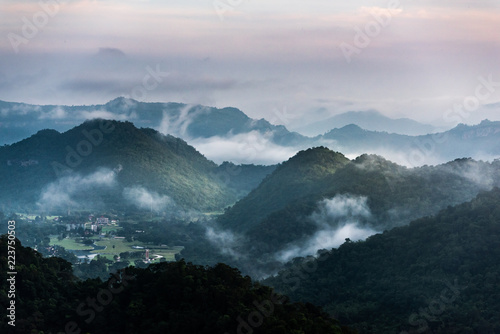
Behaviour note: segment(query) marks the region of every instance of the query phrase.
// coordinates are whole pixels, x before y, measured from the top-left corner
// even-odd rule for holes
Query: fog
[[[179,110],[179,113],[173,114],[165,109],[163,112],[163,116],[161,121],[159,125],[156,129],[160,132],[164,134],[169,134],[181,138],[185,140],[190,140],[187,128],[190,125],[197,115],[201,114],[209,109],[207,107],[192,105],[187,104]]]
[[[217,163],[221,163],[225,161],[230,161],[236,164],[256,164],[269,165],[283,162],[296,154],[301,149],[292,147],[278,145],[272,142],[273,132],[263,134],[257,131],[250,131],[252,132],[224,137],[215,136],[208,138],[199,138],[188,142],[192,145],[201,153],[211,160]]]
[[[247,257],[236,250],[236,246],[240,243],[239,241],[239,237],[231,231],[218,229],[213,227],[206,227],[206,231],[205,236],[207,239],[221,254],[230,256],[234,261],[243,260]]]
[[[134,187],[128,187],[123,190],[123,196],[126,201],[130,204],[134,205],[138,208],[158,212],[175,206],[175,202],[167,195],[161,195],[156,192],[147,190],[147,189],[141,186],[136,186]]]
[[[316,254],[318,250],[335,248],[346,242],[346,239],[353,241],[363,240],[372,235],[379,232],[365,225],[370,219],[372,215],[367,203],[367,197],[347,195],[337,195],[330,199],[325,199],[318,203],[318,208],[309,218],[317,227],[317,231],[310,237],[305,240],[296,243],[279,252],[274,257],[281,262],[286,262],[296,257],[301,257]]]
[[[74,173],[70,175],[62,177],[46,186],[40,195],[37,204],[40,208],[45,209],[73,207],[81,207],[85,204],[76,200],[78,194],[92,190],[94,188],[110,188],[117,185],[116,174],[114,171],[107,168],[101,168],[96,171],[85,176],[80,174]]]

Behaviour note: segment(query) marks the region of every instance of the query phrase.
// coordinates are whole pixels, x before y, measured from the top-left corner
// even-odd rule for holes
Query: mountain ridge
[[[82,106],[40,106],[0,101],[0,142],[11,143],[23,139],[44,128],[53,128],[60,132],[67,131],[71,125],[76,126],[88,118],[109,118],[132,121],[136,126],[153,128],[163,133],[179,137],[197,147],[212,160],[223,161],[243,161],[250,163],[274,164],[292,156],[295,152],[316,146],[326,146],[335,151],[342,152],[352,158],[364,153],[381,155],[394,161],[407,166],[435,165],[459,158],[468,157],[490,160],[500,157],[500,121],[485,121],[475,125],[459,125],[447,131],[438,132],[434,131],[424,135],[410,135],[391,132],[389,128],[368,130],[350,123],[340,127],[336,124],[333,129],[311,138],[288,130],[284,125],[274,125],[263,119],[252,119],[239,109],[231,107],[219,108],[171,102],[141,102],[121,97],[100,105]],[[230,145],[253,153],[249,155],[229,150],[220,151],[220,147]],[[264,150],[271,152],[263,155]]]

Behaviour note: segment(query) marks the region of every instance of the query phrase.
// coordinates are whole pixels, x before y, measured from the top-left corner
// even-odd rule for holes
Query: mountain
[[[382,155],[393,160],[409,166],[419,166],[427,164],[437,164],[459,158],[470,157],[477,159],[491,160],[500,156],[500,122],[492,122],[484,119],[480,124],[472,126],[461,124],[451,130],[439,133],[415,136],[402,135],[391,133],[365,130],[356,125],[351,124],[339,129],[334,129],[323,135],[316,137],[317,141],[333,149],[341,151],[347,154],[354,154],[369,153]]]
[[[14,320],[5,315],[0,321],[0,326],[2,333],[24,333],[93,333],[97,334],[150,333],[206,334],[217,333],[302,333],[307,334],[324,333],[337,334],[354,332],[342,326],[311,304],[289,303],[286,297],[275,293],[272,289],[254,282],[248,277],[243,277],[237,269],[221,264],[212,267],[198,266],[182,261],[152,265],[145,269],[129,267],[112,275],[104,282],[99,279],[89,279],[85,281],[78,281],[72,276],[71,263],[56,257],[42,258],[40,254],[23,246],[15,239],[17,265],[15,298],[8,297],[7,293],[1,293],[0,298],[6,310],[14,300]],[[4,234],[0,239],[1,291],[9,291],[7,254],[8,238]]]
[[[435,128],[431,125],[425,124],[406,118],[401,118],[395,119],[387,117],[375,110],[370,110],[366,111],[351,111],[339,114],[331,117],[308,125],[297,129],[298,132],[311,136],[322,134],[336,128],[341,128],[348,125],[353,124],[357,125],[362,128],[371,131],[375,131],[409,135],[423,135],[435,132]]]
[[[361,333],[456,333],[500,333],[500,319],[497,312],[500,308],[498,291],[500,272],[499,262],[500,256],[500,190],[496,188],[488,192],[481,193],[472,201],[442,210],[437,215],[413,221],[409,226],[400,227],[371,237],[364,241],[354,242],[347,240],[337,249],[322,252],[317,259],[296,258],[275,277],[268,278],[264,283],[273,286],[280,292],[289,294],[293,300],[314,303],[323,307],[342,322],[356,329]]]
[[[147,127],[159,130],[163,133],[172,135],[187,140],[196,138],[223,137],[229,137],[239,134],[255,131],[261,134],[271,135],[272,141],[279,145],[291,145],[300,144],[308,139],[300,134],[288,131],[284,126],[274,125],[263,119],[257,120],[250,118],[237,108],[225,108],[221,109],[199,105],[192,105],[180,103],[148,103],[120,97],[101,105],[79,106],[62,106],[50,105],[42,106],[19,103],[0,101],[0,128],[2,128],[0,143],[10,144],[20,140],[44,128],[54,128],[59,131],[64,131],[86,120],[98,117],[110,119],[132,121],[138,127]]]
[[[328,149],[323,147],[301,151],[295,156],[277,167],[274,172],[264,179],[258,187],[253,190],[244,198],[239,201],[223,215],[220,219],[221,226],[230,228],[237,231],[245,231],[254,224],[273,212],[284,208],[285,206],[298,199],[310,196],[318,192],[318,188],[327,175],[333,174],[350,161],[340,153],[333,152]]]
[[[261,184],[218,218],[219,232],[231,235],[237,242],[225,244],[223,251],[226,255],[230,253],[248,255],[226,260],[256,277],[271,273],[283,263],[296,256],[314,255],[319,249],[335,247],[341,244],[346,237],[357,240],[382,231],[407,224],[415,219],[434,214],[450,205],[456,205],[472,199],[478,192],[500,186],[500,161],[489,163],[467,159],[459,159],[442,165],[407,168],[388,161],[379,156],[363,155],[352,161],[341,154],[322,147],[318,147],[301,152],[279,166],[263,180]]]
[[[165,136],[149,128],[138,129],[130,122],[109,121],[97,119],[82,124],[64,133],[53,130],[43,130],[24,140],[14,144],[0,147],[0,171],[2,175],[0,200],[5,205],[25,210],[30,208],[43,211],[55,209],[77,209],[103,207],[112,208],[135,208],[158,212],[192,209],[206,211],[220,210],[250,190],[273,168],[260,166],[237,166],[238,173],[230,173],[206,158],[181,139],[169,135]],[[235,181],[240,178],[246,182]]]
[[[251,163],[274,164],[287,159],[298,151],[315,146],[325,146],[353,158],[365,153],[382,155],[390,160],[406,166],[436,165],[459,158],[469,157],[479,160],[491,160],[500,157],[500,122],[485,121],[473,126],[461,124],[448,131],[437,133],[423,125],[407,119],[392,120],[374,111],[346,113],[320,123],[326,133],[313,137],[309,137],[287,130],[283,125],[274,125],[263,119],[257,120],[249,117],[237,108],[219,108],[178,103],[147,103],[121,97],[100,105],[82,106],[41,106],[0,101],[0,143],[14,143],[44,128],[54,129],[60,132],[64,132],[88,119],[102,118],[133,122],[135,126],[153,128],[164,134],[168,134],[183,139],[195,147],[209,158],[218,162],[227,161]]]

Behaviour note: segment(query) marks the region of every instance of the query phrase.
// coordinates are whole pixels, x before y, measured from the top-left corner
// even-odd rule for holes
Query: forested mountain
[[[371,237],[364,241],[354,242],[347,240],[338,249],[326,250],[316,259],[297,258],[275,277],[268,278],[264,283],[275,287],[278,291],[291,295],[293,300],[308,301],[322,306],[342,322],[353,327],[363,333],[472,333],[500,333],[499,300],[500,268],[500,189],[496,188],[491,191],[481,193],[472,201],[453,207],[448,207],[432,217],[426,217],[412,222],[409,226],[399,227]]]
[[[221,226],[230,228],[237,231],[246,231],[259,221],[273,212],[282,209],[287,205],[301,198],[308,198],[320,192],[324,181],[327,176],[333,174],[350,161],[340,153],[333,152],[326,148],[320,147],[300,152],[294,157],[280,165],[274,172],[264,179],[260,185],[232,207],[219,219]]]
[[[53,130],[43,130],[32,136],[15,144],[0,147],[0,170],[1,176],[0,199],[5,209],[18,207],[43,211],[104,207],[113,209],[131,207],[153,210],[159,212],[178,209],[220,210],[255,187],[265,175],[271,171],[273,167],[253,166],[218,166],[207,159],[181,139],[146,128],[138,129],[131,122],[108,121],[99,119],[86,122],[64,133]]]
[[[323,147],[318,147],[301,152],[280,166],[255,189],[229,209],[218,219],[219,225],[223,230],[234,234],[238,240],[231,248],[236,254],[248,254],[247,258],[241,256],[232,260],[243,270],[258,276],[279,267],[279,263],[295,256],[314,255],[318,249],[332,247],[340,244],[338,239],[343,235],[352,239],[360,238],[398,226],[407,225],[411,220],[434,214],[450,205],[455,205],[472,199],[479,192],[500,185],[500,161],[488,163],[466,159],[459,159],[445,164],[432,167],[406,168],[390,162],[379,156],[363,155],[351,161],[340,154]]]
[[[99,279],[79,281],[73,277],[70,263],[57,257],[46,258],[29,248],[22,247],[17,239],[16,254],[17,263],[15,309],[15,327],[7,324],[10,319],[4,316],[0,320],[1,333],[93,333],[97,334],[156,333],[200,334],[225,333],[264,333],[268,334],[301,333],[307,334],[326,333],[354,333],[341,325],[312,304],[289,303],[286,297],[275,293],[269,288],[252,281],[248,276],[243,277],[238,270],[222,264],[211,267],[196,266],[184,261],[152,265],[146,269],[128,267],[103,282]],[[7,235],[0,236],[0,303],[5,311],[11,300],[7,295],[8,288],[7,273]]]

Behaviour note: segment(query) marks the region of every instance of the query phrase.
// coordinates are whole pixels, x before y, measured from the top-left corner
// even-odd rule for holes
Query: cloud
[[[126,120],[132,120],[137,118],[137,114],[134,112],[131,113],[124,110],[114,111],[110,111],[101,109],[99,110],[85,111],[81,111],[78,116],[78,118],[87,120],[92,119],[100,118],[101,119],[110,119],[123,121]]]
[[[367,204],[367,197],[347,195],[337,195],[333,198],[324,200],[319,202],[317,211],[312,214],[309,218],[317,227],[317,231],[310,237],[303,241],[291,245],[275,254],[275,258],[279,261],[286,262],[296,257],[301,257],[316,254],[318,250],[336,248],[345,242],[347,237],[352,241],[363,240],[372,235],[378,232],[364,225],[371,217],[371,212]]]
[[[205,237],[218,249],[220,253],[224,255],[228,255],[235,260],[240,260],[245,258],[247,256],[237,251],[236,248],[240,243],[239,239],[236,234],[230,231],[226,230],[221,230],[211,227],[207,227],[206,230]]]
[[[93,189],[94,188],[110,188],[116,185],[116,172],[106,168],[102,168],[93,173],[83,176],[79,174],[74,174],[62,177],[49,184],[42,190],[37,205],[43,209],[61,208],[65,208],[69,206],[74,207],[80,207],[84,204],[74,199],[78,195]]]
[[[333,219],[337,219],[342,218],[342,219],[349,218],[349,219],[359,217],[369,218],[371,214],[370,210],[367,204],[367,198],[363,197],[347,195],[338,195],[331,199],[326,199],[320,202],[319,207],[319,212],[313,213],[312,218],[319,223],[321,221],[327,223]]]
[[[167,209],[167,208],[175,206],[175,202],[167,195],[161,195],[156,192],[147,190],[147,189],[141,186],[136,186],[134,187],[128,187],[123,190],[123,198],[131,204],[135,205],[138,209],[150,210],[158,212]]]
[[[40,113],[39,119],[46,119],[59,120],[67,118],[68,116],[67,112],[60,106],[58,106],[45,113]]]
[[[218,163],[225,161],[231,161],[238,164],[246,164],[251,163],[268,165],[282,162],[287,160],[296,154],[299,148],[287,147],[282,146],[272,143],[273,132],[263,134],[257,131],[250,131],[252,132],[225,137],[216,136],[203,139],[195,139],[188,142],[192,145],[199,151],[208,158]]]
[[[443,167],[451,167],[450,172],[466,179],[474,183],[483,189],[490,190],[494,186],[498,186],[498,184],[495,184],[495,177],[493,168],[491,166],[482,164],[482,163],[472,160],[468,159],[467,161],[463,161],[457,164],[453,163],[447,164]],[[492,160],[493,160],[493,157],[488,157]]]
[[[189,139],[189,135],[187,129],[188,127],[197,116],[204,113],[204,112],[208,112],[209,108],[197,105],[187,105],[174,112],[167,110],[163,110],[163,117],[159,126],[158,127],[158,131],[164,134],[168,134],[185,139]]]
[[[343,244],[348,237],[352,241],[364,240],[370,236],[379,232],[372,229],[359,226],[357,223],[346,223],[338,227],[321,230],[317,232],[308,240],[306,244],[300,246],[296,245],[288,248],[278,253],[276,258],[282,262],[286,262],[296,257],[302,257],[316,254],[319,249],[329,249],[338,247]]]

